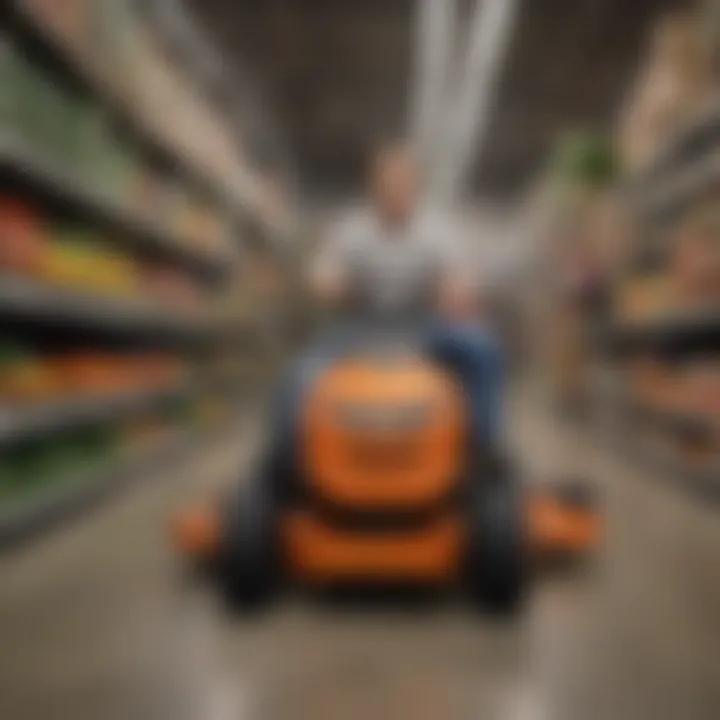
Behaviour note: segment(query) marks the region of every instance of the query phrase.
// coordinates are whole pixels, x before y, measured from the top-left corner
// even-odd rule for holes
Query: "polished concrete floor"
[[[377,718],[520,720],[714,720],[720,717],[720,513],[640,471],[593,442],[589,435],[563,426],[521,401],[515,419],[518,445],[534,474],[573,470],[595,477],[603,489],[608,521],[607,542],[599,556],[586,568],[539,578],[527,612],[517,621],[501,622],[473,615],[458,600],[424,607],[391,606],[360,608],[294,598],[255,620],[228,619],[213,596],[183,574],[165,543],[166,521],[173,507],[235,473],[254,442],[250,425],[231,442],[219,442],[194,459],[136,487],[75,523],[0,560],[0,718],[11,720],[280,720]]]

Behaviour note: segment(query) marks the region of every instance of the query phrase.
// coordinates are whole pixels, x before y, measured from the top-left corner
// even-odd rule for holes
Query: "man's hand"
[[[438,301],[440,314],[445,318],[453,320],[461,320],[473,318],[477,315],[478,310],[477,295],[473,288],[459,277],[447,277],[440,285]]]
[[[347,290],[344,274],[337,269],[320,268],[311,274],[310,283],[312,293],[316,300],[321,303],[328,306],[335,306],[342,302]]]

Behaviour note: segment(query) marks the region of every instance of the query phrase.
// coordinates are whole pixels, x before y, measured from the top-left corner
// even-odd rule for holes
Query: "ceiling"
[[[267,140],[269,127],[280,136],[306,192],[323,197],[347,196],[360,190],[366,155],[378,137],[402,133],[406,125],[414,36],[415,0],[186,0],[197,22],[222,55],[230,77],[238,78],[238,94],[251,89],[254,103],[259,97],[266,111],[249,113],[246,132],[256,153],[271,163],[278,144]],[[604,125],[610,121],[634,73],[650,23],[659,12],[680,3],[675,0],[518,0],[520,8],[484,146],[476,151],[471,176],[472,193],[497,199],[514,197],[534,175],[557,135],[573,125]],[[467,17],[470,0],[461,0],[461,19]]]

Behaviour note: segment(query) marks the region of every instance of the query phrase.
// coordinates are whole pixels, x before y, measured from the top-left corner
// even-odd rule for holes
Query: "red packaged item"
[[[47,245],[47,236],[38,217],[31,208],[14,199],[0,197],[0,270],[18,272],[24,274],[33,274],[37,272],[43,252]]]

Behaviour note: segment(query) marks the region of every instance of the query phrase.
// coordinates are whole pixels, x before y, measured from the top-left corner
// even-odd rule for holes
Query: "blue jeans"
[[[470,412],[472,425],[471,431],[474,441],[482,447],[500,441],[502,425],[502,406],[504,395],[505,365],[500,345],[490,333],[475,324],[460,324],[438,323],[428,329],[426,340],[428,352],[438,363],[445,367],[458,379],[465,393]]]
[[[471,416],[471,437],[480,448],[501,441],[502,411],[505,365],[500,346],[490,334],[475,324],[435,323],[427,327],[421,336],[429,355],[458,378],[465,392]],[[317,376],[342,347],[342,338],[331,334],[306,352],[289,368],[280,385],[272,430],[271,447],[292,449],[303,398]]]

